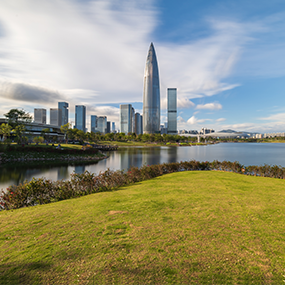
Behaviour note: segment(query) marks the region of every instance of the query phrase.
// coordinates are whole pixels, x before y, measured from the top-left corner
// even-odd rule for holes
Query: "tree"
[[[13,131],[14,131],[15,134],[17,138],[18,143],[24,143],[26,139],[27,138],[23,136],[25,131],[26,131],[26,129],[24,125],[22,124],[20,124],[16,126]]]
[[[86,136],[85,132],[81,130],[78,130],[76,136],[77,139],[81,141],[82,144],[84,140],[85,140]]]
[[[49,139],[50,129],[49,128],[45,128],[41,130],[41,133],[42,135],[46,140]]]
[[[77,132],[78,131],[75,127],[74,129],[71,128],[67,130],[67,135],[69,139],[74,140],[76,138]]]
[[[32,116],[27,112],[23,110],[16,109],[12,109],[6,114],[3,115],[7,118],[7,123],[14,128],[18,125],[22,124],[23,125],[24,125],[32,121]]]
[[[64,136],[67,144],[68,138],[67,134],[69,129],[70,129],[70,123],[68,123],[66,124],[61,126],[60,129],[61,132],[64,133]]]
[[[34,137],[33,141],[37,144],[39,143],[43,143],[44,139],[43,137],[39,136],[38,137]]]
[[[0,134],[2,134],[4,138],[4,142],[5,140],[6,142],[8,135],[9,137],[12,130],[12,127],[9,125],[4,123],[2,124],[1,125],[0,130]]]

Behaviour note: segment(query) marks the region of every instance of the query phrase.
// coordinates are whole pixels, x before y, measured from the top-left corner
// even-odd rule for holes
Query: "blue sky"
[[[55,108],[58,101],[67,101],[70,105],[70,118],[74,121],[74,105],[79,104],[86,104],[89,124],[91,114],[107,116],[109,121],[119,122],[119,103],[132,103],[138,112],[142,112],[143,75],[147,53],[150,43],[154,43],[159,64],[161,97],[161,122],[166,121],[166,88],[175,86],[178,91],[178,128],[190,130],[206,127],[217,130],[228,129],[255,132],[285,132],[285,0],[258,1],[232,0],[187,0],[182,1],[162,0],[79,1],[73,0],[2,0],[0,6],[0,96],[1,100],[0,117],[12,108],[23,108],[33,114],[33,108]]]

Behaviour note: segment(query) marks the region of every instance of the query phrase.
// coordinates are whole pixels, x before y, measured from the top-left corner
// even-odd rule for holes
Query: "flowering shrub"
[[[5,209],[13,209],[49,203],[53,202],[77,197],[93,193],[105,191],[110,191],[122,186],[149,179],[160,176],[164,174],[182,171],[205,170],[229,171],[242,174],[269,177],[273,177],[283,179],[285,178],[285,167],[263,165],[265,166],[251,166],[245,167],[238,162],[223,161],[203,162],[193,160],[191,161],[177,162],[157,165],[143,166],[140,169],[136,167],[132,167],[126,172],[120,170],[114,171],[109,169],[96,175],[87,171],[82,174],[77,174],[73,173],[69,181],[59,181],[53,182],[44,178],[37,179],[33,178],[30,182],[25,182],[17,186],[13,185],[8,188],[0,194],[0,208]]]

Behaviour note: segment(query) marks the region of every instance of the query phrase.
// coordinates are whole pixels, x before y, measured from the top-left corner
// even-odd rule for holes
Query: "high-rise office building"
[[[168,115],[168,125],[167,129],[168,129],[167,133],[170,134],[177,134],[177,89],[175,88],[168,88],[167,91],[167,97]]]
[[[34,111],[34,122],[39,123],[46,124],[46,109],[40,108],[35,108]]]
[[[94,134],[97,130],[98,132],[97,127],[97,116],[95,115],[91,115],[91,132],[94,132]]]
[[[50,123],[51,125],[60,126],[62,125],[62,116],[61,109],[55,108],[50,108]]]
[[[69,104],[66,102],[58,102],[58,109],[62,110],[61,111],[62,116],[61,120],[61,124],[64,125],[68,123],[69,116],[68,113],[68,108]]]
[[[107,124],[106,133],[111,133],[111,122],[109,121],[107,121]]]
[[[101,116],[97,117],[97,129],[101,134],[105,134],[107,130],[107,117],[105,116]]]
[[[115,122],[112,122],[112,132],[115,132]]]
[[[132,106],[132,120],[131,121],[132,125],[131,130],[132,128],[132,133],[133,133],[137,132],[135,130],[135,110]]]
[[[153,43],[151,43],[148,53],[146,63],[144,77],[143,103],[143,133],[147,134],[158,133],[160,126],[160,95],[159,76],[157,60],[156,55],[154,48]]]
[[[82,131],[86,132],[86,107],[83,105],[76,105],[75,108],[75,128]]]
[[[132,105],[130,104],[123,104],[121,105],[120,106],[120,132],[127,134],[132,132]]]
[[[142,134],[142,117],[139,113],[135,113],[135,131],[134,131],[137,135]]]

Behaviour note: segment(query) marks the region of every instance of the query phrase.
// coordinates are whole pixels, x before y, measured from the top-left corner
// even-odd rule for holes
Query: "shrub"
[[[145,165],[140,168],[132,167],[126,172],[121,170],[115,171],[108,169],[104,172],[100,172],[97,176],[93,173],[86,171],[81,174],[72,173],[70,181],[59,181],[53,182],[44,178],[37,179],[33,178],[30,182],[25,182],[17,186],[11,186],[1,193],[0,198],[0,207],[3,209],[14,209],[48,203],[77,197],[93,193],[105,191],[110,191],[122,186],[149,179],[160,176],[164,174],[182,171],[205,170],[217,170],[228,171],[250,175],[254,175],[279,178],[284,180],[285,174],[285,167],[271,166],[266,165],[262,166],[251,166],[245,167],[238,162],[223,161],[203,162],[193,160],[191,161],[177,162],[164,164],[147,166]]]

